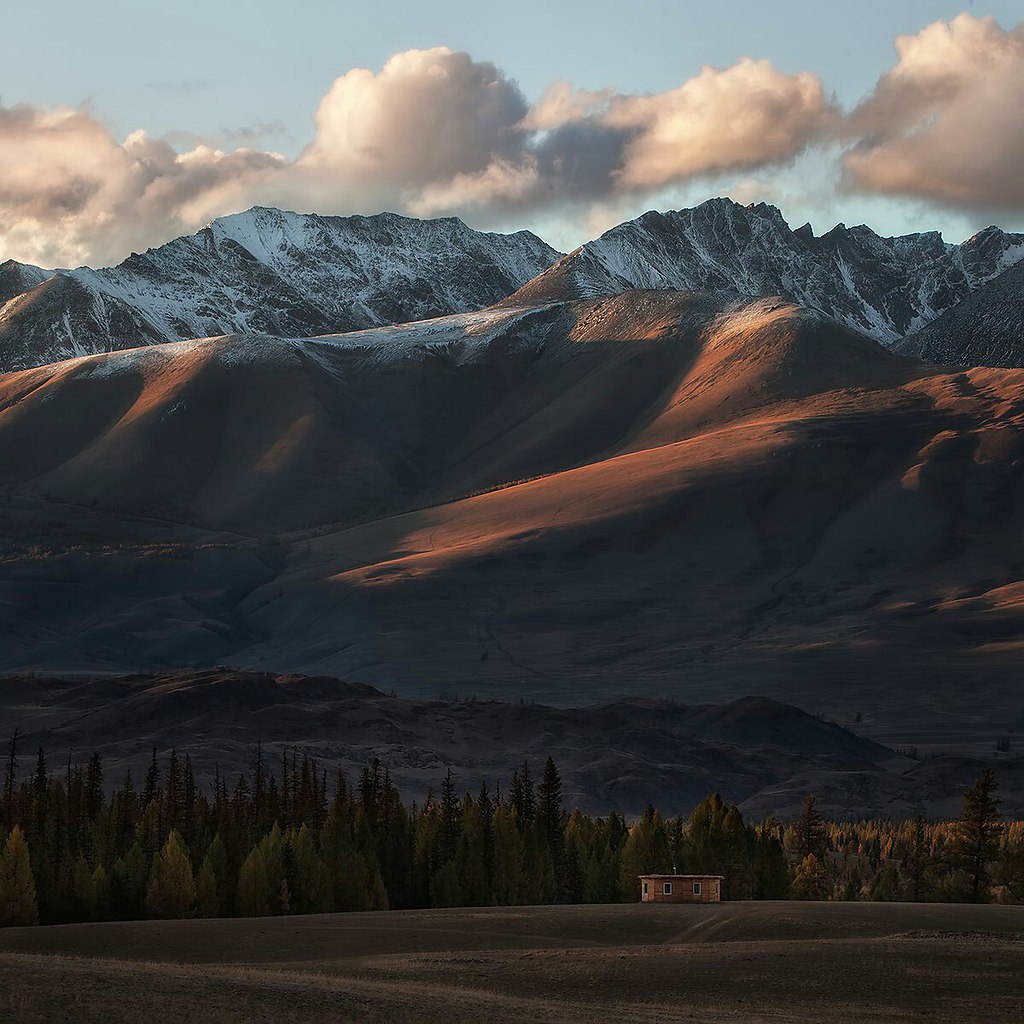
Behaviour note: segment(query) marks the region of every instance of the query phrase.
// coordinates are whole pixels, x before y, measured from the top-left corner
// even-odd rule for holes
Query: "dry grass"
[[[863,904],[735,904],[707,907],[606,907],[532,908],[368,914],[249,921],[157,922],[11,930],[0,934],[0,1008],[11,1021],[220,1021],[515,1022],[635,1022],[709,1020],[728,1022],[901,1022],[924,1019],[975,1022],[1018,1019],[1024,1012],[1024,978],[1020,969],[1024,908]]]

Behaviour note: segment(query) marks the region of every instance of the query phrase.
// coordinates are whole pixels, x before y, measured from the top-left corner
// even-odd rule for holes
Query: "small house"
[[[638,876],[641,884],[641,902],[687,903],[702,903],[721,902],[721,884],[724,876],[707,874],[646,874]]]

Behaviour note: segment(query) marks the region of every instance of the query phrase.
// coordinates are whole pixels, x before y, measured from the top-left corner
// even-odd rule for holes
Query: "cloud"
[[[1024,23],[1006,31],[994,19],[961,15],[948,22],[933,23],[917,34],[897,37],[898,63],[879,80],[870,96],[854,110],[845,123],[845,135],[854,142],[843,159],[846,185],[859,190],[922,198],[965,209],[1021,209],[1024,201]]]
[[[547,131],[575,121],[581,120],[608,105],[615,93],[611,88],[597,91],[578,90],[570,83],[560,80],[549,85],[536,104],[532,106],[518,126],[522,131]]]
[[[116,257],[170,236],[242,201],[249,187],[287,164],[284,156],[243,148],[227,153],[202,145],[180,154],[167,143],[137,130],[119,143],[87,108],[47,110],[23,105],[0,108],[0,252],[49,266]]]
[[[785,75],[765,61],[745,61],[723,71],[707,68],[675,90],[650,96],[624,96],[610,89],[588,91],[555,81],[531,108],[515,82],[490,63],[441,47],[394,54],[379,71],[352,69],[334,81],[315,112],[313,140],[294,161],[251,146],[276,125],[210,139],[179,131],[157,140],[140,131],[118,141],[87,108],[0,107],[0,252],[46,265],[109,261],[199,226],[214,217],[259,202],[329,213],[375,212],[386,207],[422,215],[475,211],[484,218],[555,208],[615,207],[623,199],[725,168],[744,170],[791,159],[825,130],[834,112],[813,75]]]
[[[444,183],[433,183],[417,196],[412,207],[420,213],[448,212],[471,207],[530,209],[567,203],[607,202],[623,195],[641,195],[726,170],[748,170],[792,160],[808,146],[831,132],[840,114],[815,75],[785,75],[766,61],[744,60],[728,69],[706,68],[674,90],[647,96],[624,96],[611,90],[583,91],[565,82],[554,82],[520,121],[500,132],[501,148],[483,168],[461,170]]]
[[[961,16],[896,40],[898,60],[851,113],[843,114],[815,74],[787,74],[765,60],[743,59],[728,68],[706,67],[671,90],[648,95],[583,89],[555,80],[531,106],[514,80],[491,63],[442,47],[396,53],[378,70],[355,68],[337,78],[317,106],[310,143],[291,161],[263,146],[280,125],[264,125],[208,138],[179,131],[157,140],[141,131],[116,139],[89,108],[0,107],[0,255],[51,265],[109,262],[258,202],[333,215],[390,209],[420,215],[467,214],[477,223],[508,226],[542,213],[551,221],[589,225],[620,209],[627,217],[640,201],[670,202],[697,186],[716,192],[725,179],[750,182],[816,151],[840,156],[846,186],[867,192],[902,195],[969,209],[1024,208],[1024,26],[1005,31],[993,19]]]
[[[789,161],[830,130],[839,113],[825,95],[820,81],[813,74],[784,75],[769,62],[745,59],[725,70],[708,67],[676,89],[656,96],[618,99],[605,119],[611,125],[636,130],[628,144],[619,178],[625,188],[655,188],[714,172],[753,168]]]
[[[366,69],[355,69],[335,80],[316,112],[316,138],[298,161],[304,169],[316,169],[357,184],[372,183],[409,190],[450,180],[455,176],[484,170],[490,163],[515,156],[519,142],[512,127],[527,114],[527,105],[515,83],[505,78],[491,63],[473,61],[469,54],[438,48],[403,52],[390,58],[378,75]]]

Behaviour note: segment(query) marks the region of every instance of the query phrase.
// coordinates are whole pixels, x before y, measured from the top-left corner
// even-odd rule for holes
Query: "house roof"
[[[678,880],[683,879],[724,879],[725,875],[707,873],[695,874],[643,874],[636,876],[641,879],[663,879],[670,880],[674,879]]]

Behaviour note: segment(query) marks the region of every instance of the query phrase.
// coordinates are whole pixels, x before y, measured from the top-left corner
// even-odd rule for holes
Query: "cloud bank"
[[[871,95],[847,118],[846,135],[857,140],[843,158],[848,184],[867,191],[919,197],[966,209],[1024,209],[1024,23],[1006,31],[993,19],[960,15],[949,23],[935,22],[916,35],[897,37],[898,64],[880,79]]]
[[[514,81],[494,65],[445,48],[397,53],[378,71],[355,68],[335,80],[315,111],[313,141],[294,159],[250,146],[224,150],[182,132],[157,140],[139,130],[118,141],[88,108],[48,110],[30,106],[0,107],[0,255],[51,265],[107,262],[202,225],[216,216],[261,203],[336,214],[394,209],[418,215],[465,214],[497,224],[546,210],[577,210],[581,223],[603,210],[729,171],[749,180],[760,169],[786,165],[813,148],[841,146],[842,188],[915,197],[960,209],[1024,209],[1024,117],[1024,25],[1005,31],[994,20],[963,15],[896,39],[897,61],[853,112],[842,112],[815,74],[786,74],[765,60],[744,59],[729,68],[706,67],[674,89],[651,95],[625,95],[610,89],[587,91],[557,80],[531,106]]]

